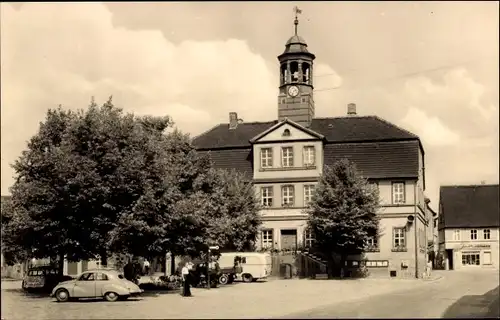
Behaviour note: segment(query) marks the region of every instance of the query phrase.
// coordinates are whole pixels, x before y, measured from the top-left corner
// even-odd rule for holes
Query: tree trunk
[[[102,268],[106,268],[108,263],[108,259],[107,252],[104,250],[103,250],[100,255],[101,262],[101,266]]]
[[[171,271],[171,275],[174,275],[176,270],[174,269],[176,269],[175,260],[175,255],[173,254],[171,254],[170,267]]]
[[[59,255],[58,264],[58,272],[59,276],[63,276],[64,274],[64,265],[65,257],[64,253],[60,253]]]
[[[341,254],[341,259],[340,264],[341,262],[340,269],[340,278],[343,279],[345,274],[345,267],[347,259],[347,255],[345,254]]]

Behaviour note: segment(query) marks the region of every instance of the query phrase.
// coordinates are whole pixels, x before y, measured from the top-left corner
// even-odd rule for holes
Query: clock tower
[[[295,34],[287,42],[285,46],[285,50],[278,58],[280,65],[280,82],[278,98],[278,120],[282,121],[287,118],[308,128],[314,116],[313,81],[313,62],[316,56],[309,52],[305,40],[297,34],[298,20],[298,15],[302,11],[295,6],[295,18],[294,22],[295,28]]]

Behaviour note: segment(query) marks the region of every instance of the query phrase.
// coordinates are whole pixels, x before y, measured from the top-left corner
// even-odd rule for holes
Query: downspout
[[[415,276],[418,280],[419,271],[418,264],[418,247],[417,242],[418,238],[417,231],[417,225],[418,221],[417,212],[417,199],[416,195],[417,189],[417,184],[418,180],[417,180],[414,185],[414,222],[415,220],[414,229],[414,234],[415,234],[414,238],[415,258]]]

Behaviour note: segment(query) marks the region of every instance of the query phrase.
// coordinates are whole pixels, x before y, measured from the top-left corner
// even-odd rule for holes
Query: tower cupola
[[[297,7],[295,7],[295,21],[294,19],[295,34],[286,42],[284,52],[278,58],[280,65],[280,78],[278,102],[278,120],[281,121],[287,118],[300,124],[308,127],[314,117],[313,82],[313,63],[315,56],[313,53],[309,52],[307,44],[303,37],[298,35],[298,14],[303,12]]]

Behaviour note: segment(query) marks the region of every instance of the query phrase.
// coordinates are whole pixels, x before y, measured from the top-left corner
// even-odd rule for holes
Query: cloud
[[[436,117],[430,117],[422,110],[410,107],[405,117],[401,121],[408,129],[420,136],[424,143],[431,146],[455,145],[460,142],[460,135],[452,131],[448,128]]]
[[[236,110],[245,121],[267,120],[276,118],[276,98],[278,90],[278,64],[276,69],[258,53],[253,52],[245,40],[236,39],[195,41],[187,39],[177,43],[171,42],[158,30],[131,30],[113,25],[113,15],[103,3],[26,3],[16,10],[9,4],[1,3],[2,121],[2,193],[6,193],[12,181],[12,170],[9,166],[25,147],[25,142],[35,133],[47,110],[60,104],[71,109],[86,108],[92,96],[103,103],[111,94],[116,105],[137,114],[171,115],[179,129],[195,135],[220,122],[227,122],[229,112]],[[339,76],[330,76],[320,80],[317,84],[331,87],[340,84]],[[335,74],[334,69],[319,61],[315,66],[319,73]]]
[[[25,147],[25,142],[36,132],[48,109],[61,104],[70,109],[85,108],[93,95],[101,103],[111,94],[116,105],[138,114],[171,115],[180,129],[196,135],[221,122],[227,122],[229,112],[235,111],[245,121],[263,121],[277,118],[278,64],[276,57],[284,48],[291,25],[287,18],[271,19],[267,25],[252,26],[256,19],[236,14],[238,21],[226,17],[227,12],[211,5],[203,6],[203,21],[193,22],[189,15],[200,16],[199,6],[177,4],[174,11],[168,4],[107,4],[113,8],[113,13],[102,3],[25,3],[15,9],[11,4],[1,3],[1,113],[2,195],[13,182],[10,165]],[[498,182],[498,99],[485,99],[491,89],[474,77],[479,76],[466,67],[383,82],[379,79],[391,78],[442,63],[440,59],[427,61],[435,54],[448,58],[451,46],[439,47],[443,39],[457,39],[441,29],[439,39],[419,51],[403,40],[408,38],[407,29],[401,29],[401,35],[392,32],[392,24],[388,22],[376,38],[365,33],[367,19],[354,19],[362,24],[351,28],[354,34],[338,32],[332,37],[335,41],[327,41],[320,31],[306,35],[311,51],[318,54],[314,69],[316,116],[345,116],[347,103],[356,102],[359,115],[377,115],[421,136],[425,150],[428,194],[436,204],[439,185],[445,183],[476,183],[482,180]],[[315,8],[314,23],[304,24],[304,31],[336,22],[340,31],[343,19],[353,19],[344,13],[338,20],[322,14],[323,6]],[[436,27],[425,33],[417,22],[414,32],[421,36],[434,39]],[[387,60],[397,60],[407,53],[415,54],[405,67]],[[357,4],[344,9],[361,14]],[[276,29],[275,35],[261,36]],[[398,42],[404,48],[393,49]],[[337,67],[347,73],[336,73]],[[456,62],[468,59],[455,57]]]

